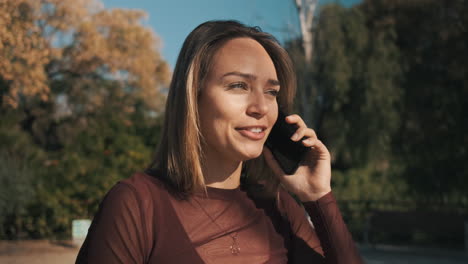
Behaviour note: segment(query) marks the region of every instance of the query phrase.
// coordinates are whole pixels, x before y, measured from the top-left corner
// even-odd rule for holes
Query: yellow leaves
[[[69,30],[74,28],[82,22],[88,20],[91,12],[98,10],[102,8],[102,4],[100,2],[92,0],[42,0],[43,3],[41,12],[38,15],[38,19],[46,21],[49,26],[58,30],[63,31]]]
[[[22,0],[18,1],[6,0],[0,4],[0,22],[1,26],[0,35],[0,77],[5,81],[10,83],[8,94],[4,95],[3,102],[8,105],[16,107],[19,94],[23,94],[27,96],[38,95],[43,99],[47,99],[47,95],[49,91],[47,83],[47,77],[43,67],[51,60],[48,57],[49,53],[46,41],[41,37],[40,30],[33,19],[34,7],[37,6],[34,1]]]
[[[135,98],[143,99],[152,109],[160,106],[162,100],[158,92],[159,87],[169,82],[170,74],[168,66],[161,58],[158,51],[159,40],[151,30],[141,25],[141,21],[147,16],[143,11],[118,9],[104,10],[98,0],[0,0],[0,76],[8,85],[2,103],[15,107],[20,95],[29,97],[38,96],[46,101],[50,90],[49,86],[51,75],[55,72],[68,72],[78,76],[97,73],[106,78],[117,80],[125,87],[131,87]],[[90,98],[90,105],[101,106],[107,93],[95,92]],[[48,71],[48,67],[53,62],[53,73]],[[64,38],[69,44],[59,45]]]
[[[71,71],[83,73],[92,72],[99,68],[105,67],[114,79],[124,82],[126,86],[136,87],[137,97],[146,101],[148,105],[154,108],[158,108],[158,89],[160,85],[168,83],[170,74],[167,64],[161,59],[157,49],[159,41],[155,34],[149,29],[142,26],[139,21],[145,17],[145,13],[141,11],[115,9],[101,11],[94,14],[89,21],[83,23],[79,26],[77,39],[73,50],[68,55],[72,57],[73,65]]]

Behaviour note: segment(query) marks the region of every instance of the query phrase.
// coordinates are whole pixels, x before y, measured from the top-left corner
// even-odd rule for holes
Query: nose
[[[247,110],[247,114],[257,119],[259,119],[264,116],[268,113],[269,107],[268,103],[263,92],[256,91],[256,92],[251,93],[249,104]]]

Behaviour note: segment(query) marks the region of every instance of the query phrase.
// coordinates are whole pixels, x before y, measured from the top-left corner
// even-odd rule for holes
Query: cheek
[[[212,121],[221,122],[229,122],[233,121],[238,118],[243,114],[243,109],[245,109],[246,99],[240,96],[230,96],[223,94],[221,95],[211,96],[208,100],[204,100],[204,114],[208,116]]]
[[[269,117],[269,121],[272,125],[277,121],[278,115],[278,104],[275,100],[270,107],[268,115]]]
[[[268,136],[271,131],[271,130],[276,122],[277,122],[278,114],[278,105],[275,101],[270,107],[269,110],[267,117],[269,128],[269,130],[267,136]]]
[[[239,117],[240,113],[237,112],[233,106],[226,102],[226,104],[214,106],[211,112],[207,114],[210,115],[209,122],[210,122],[209,127],[215,131],[211,132],[218,134],[218,137],[222,137],[226,135],[230,130],[234,128],[236,123],[236,119]]]
[[[235,117],[240,115],[234,113],[234,106],[227,101],[223,100],[212,100],[214,101],[202,102],[205,104],[199,108],[201,131],[203,135],[207,140],[215,138],[222,138],[226,133],[234,125],[232,125],[235,120]]]

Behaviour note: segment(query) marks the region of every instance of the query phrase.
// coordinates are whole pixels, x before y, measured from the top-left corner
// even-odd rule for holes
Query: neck
[[[203,173],[205,180],[206,186],[223,189],[233,189],[237,188],[240,184],[240,178],[242,167],[242,161],[235,162],[231,161],[229,162],[218,159],[209,159],[207,158],[204,163],[203,169]]]

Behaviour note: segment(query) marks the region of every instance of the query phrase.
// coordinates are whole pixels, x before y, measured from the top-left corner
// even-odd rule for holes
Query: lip
[[[261,140],[265,137],[266,133],[265,132],[267,127],[262,125],[257,125],[259,126],[248,126],[236,128],[237,131],[242,135],[252,140]],[[262,131],[258,133],[250,132],[252,131],[248,130],[253,128],[258,128],[262,129]]]

